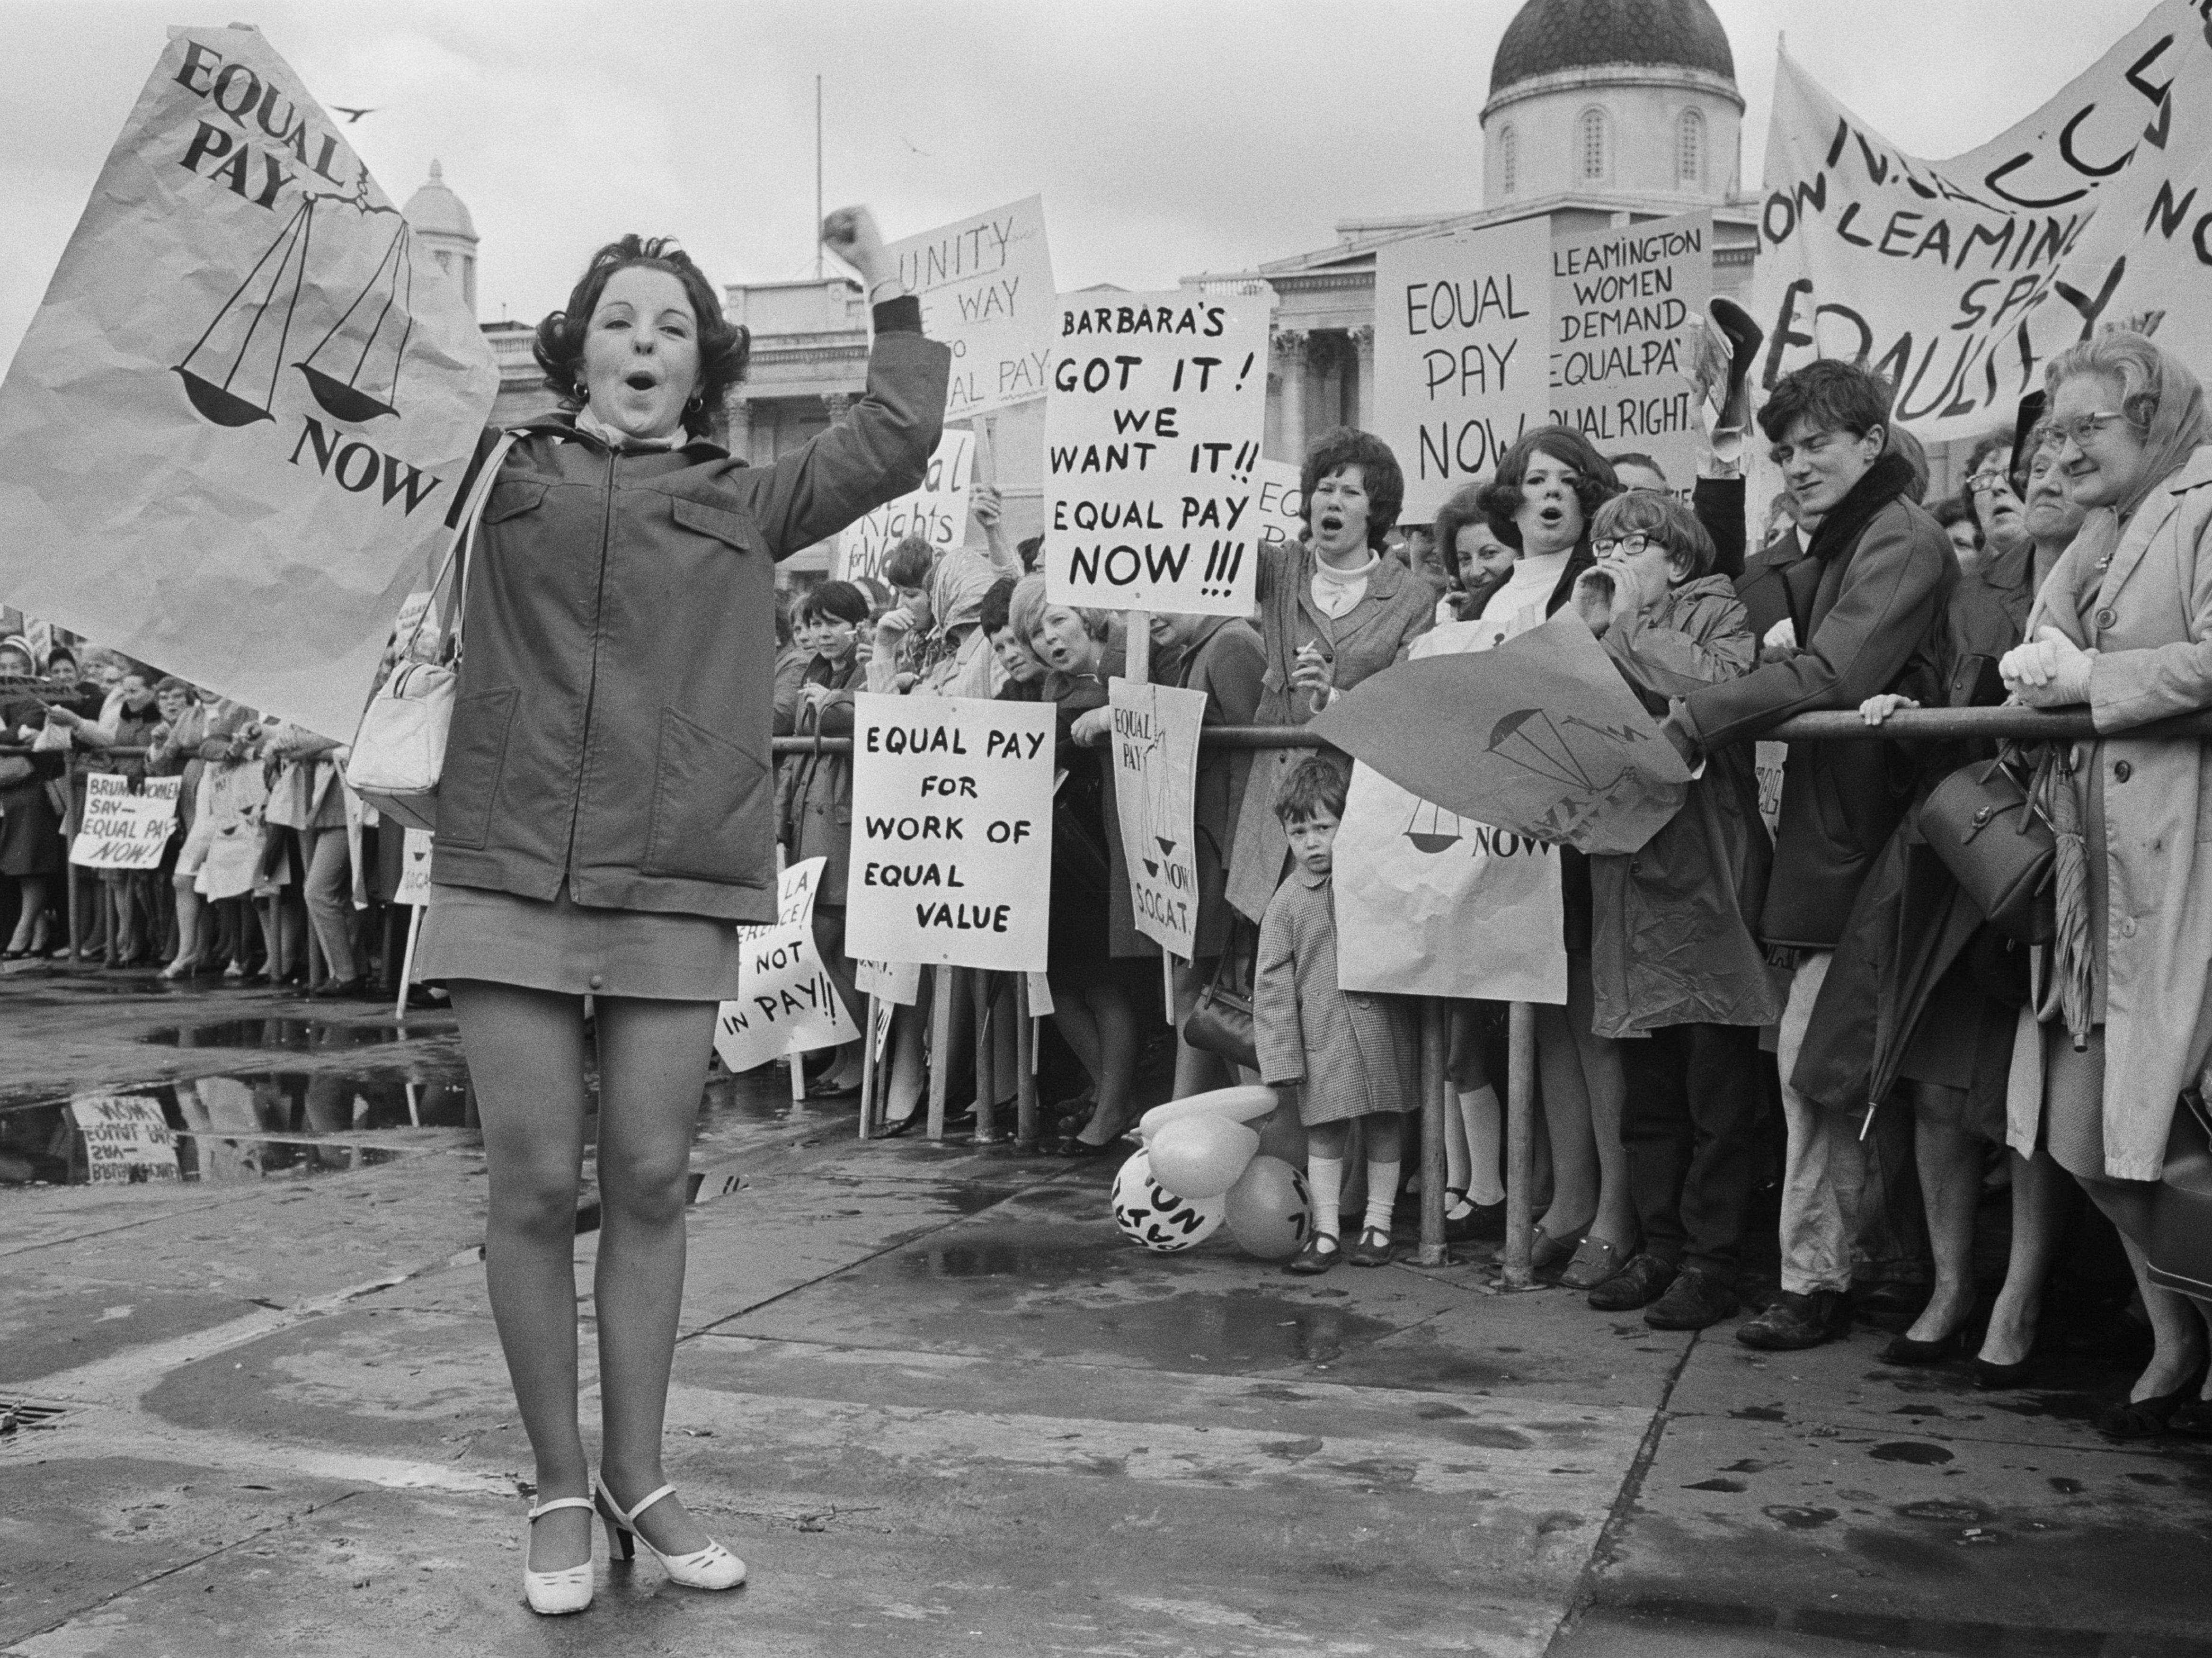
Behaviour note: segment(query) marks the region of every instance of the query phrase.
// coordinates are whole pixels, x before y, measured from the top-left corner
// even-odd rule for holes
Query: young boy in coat
[[[1261,924],[1254,1001],[1256,1045],[1263,1081],[1278,1088],[1286,1105],[1294,1088],[1308,1138],[1308,1176],[1315,1209],[1313,1238],[1286,1270],[1307,1276],[1328,1271],[1341,1257],[1362,1266],[1382,1266],[1391,1259],[1391,1220],[1399,1179],[1403,1114],[1418,1102],[1418,1034],[1408,1003],[1397,996],[1340,990],[1332,879],[1334,844],[1348,795],[1345,772],[1333,761],[1315,756],[1297,765],[1277,792],[1275,810],[1285,826],[1295,866],[1267,908]],[[1339,1246],[1339,1211],[1350,1124],[1365,1119],[1367,1203],[1360,1238],[1348,1248]]]

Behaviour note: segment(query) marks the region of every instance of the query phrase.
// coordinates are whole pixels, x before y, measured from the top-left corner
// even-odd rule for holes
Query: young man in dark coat
[[[1787,613],[1767,635],[1767,659],[1744,677],[1702,688],[1676,703],[1667,728],[1691,758],[1732,742],[1752,740],[1801,711],[1849,709],[1896,686],[1944,610],[1959,571],[1944,531],[1914,501],[1913,467],[1888,448],[1888,391],[1877,376],[1851,363],[1820,359],[1780,381],[1758,418],[1802,513],[1820,524],[1794,559],[1784,547],[1770,550],[1764,576]],[[1763,942],[1797,958],[1778,1044],[1789,1141],[1782,1217],[1782,1295],[1758,1318],[1740,1327],[1738,1338],[1757,1348],[1814,1346],[1848,1330],[1854,1234],[1867,1170],[1854,1119],[1818,1106],[1787,1085],[1808,1020],[1860,885],[1899,820],[1911,794],[1911,768],[1894,743],[1874,741],[1792,745],[1788,759],[1773,869],[1759,930]]]

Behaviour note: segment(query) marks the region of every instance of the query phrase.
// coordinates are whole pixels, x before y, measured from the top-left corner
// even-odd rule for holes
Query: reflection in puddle
[[[139,1039],[143,1043],[184,1048],[246,1048],[302,1052],[338,1050],[407,1040],[410,1033],[388,1022],[366,1024],[289,1016],[262,1018],[234,1019],[196,1025],[164,1027],[151,1030]]]
[[[412,1127],[475,1127],[473,1108],[459,1081],[418,1082],[400,1074],[363,1076],[330,1072],[270,1072],[103,1090],[101,1098],[125,1096],[149,1101],[171,1132],[178,1177],[213,1184],[374,1167],[405,1154],[399,1150],[350,1144],[318,1145],[307,1137]],[[87,1184],[94,1179],[87,1143],[65,1100],[0,1111],[0,1185]],[[133,1180],[167,1178],[141,1158],[126,1178]]]

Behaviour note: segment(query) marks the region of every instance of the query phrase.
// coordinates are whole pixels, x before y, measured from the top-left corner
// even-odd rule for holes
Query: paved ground
[[[753,1571],[749,1588],[720,1598],[668,1587],[654,1567],[617,1571],[584,1618],[538,1621],[518,1598],[525,1446],[512,1416],[477,1262],[484,1178],[465,1123],[450,1021],[431,1015],[406,1028],[241,991],[162,996],[146,984],[15,974],[0,984],[0,1181],[68,1168],[51,1102],[120,1085],[162,1100],[202,1179],[170,1186],[0,1186],[0,1401],[57,1411],[0,1438],[0,1653],[9,1658],[583,1651],[790,1655],[1535,1654],[1632,1655],[1910,1653],[2154,1658],[2212,1652],[2212,1458],[2106,1445],[2084,1423],[2116,1372],[2060,1370],[2052,1392],[1978,1395],[1960,1377],[1881,1369],[1873,1333],[1811,1354],[1763,1360],[1727,1338],[1659,1336],[1558,1291],[1498,1295],[1485,1261],[1291,1279],[1217,1244],[1167,1259],[1121,1245],[1104,1214],[1108,1168],[853,1137],[850,1110],[794,1110],[775,1082],[718,1085],[701,1136],[685,1326],[670,1411],[670,1472]],[[579,1308],[588,1326],[593,1234],[577,1238]]]

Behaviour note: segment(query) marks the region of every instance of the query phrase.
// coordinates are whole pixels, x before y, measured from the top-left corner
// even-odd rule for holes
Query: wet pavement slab
[[[1106,1213],[1110,1169],[958,1144],[857,1143],[851,1101],[793,1105],[781,1071],[713,1083],[696,1142],[686,1298],[668,1414],[668,1474],[754,1575],[732,1596],[682,1591],[652,1565],[600,1569],[599,1601],[583,1618],[533,1619],[516,1584],[530,1461],[493,1332],[480,1255],[485,1180],[450,1018],[326,1010],[264,991],[187,995],[0,982],[0,1148],[39,1144],[67,1166],[70,1102],[119,1094],[151,1100],[175,1138],[179,1179],[135,1184],[0,1184],[0,1654],[8,1658],[228,1658],[258,1651],[808,1655],[1606,1655],[1927,1654],[2165,1658],[2212,1651],[2212,1463],[2185,1448],[2113,1447],[2087,1424],[2125,1375],[2080,1359],[2055,1362],[2035,1391],[1979,1393],[1962,1373],[1887,1368],[1873,1334],[1800,1355],[1753,1355],[1717,1330],[1665,1336],[1560,1291],[1501,1295],[1484,1249],[1457,1264],[1292,1277],[1214,1239],[1180,1256],[1150,1255],[1120,1239]],[[595,1203],[587,1188],[574,1248],[586,1427],[596,1415]]]

